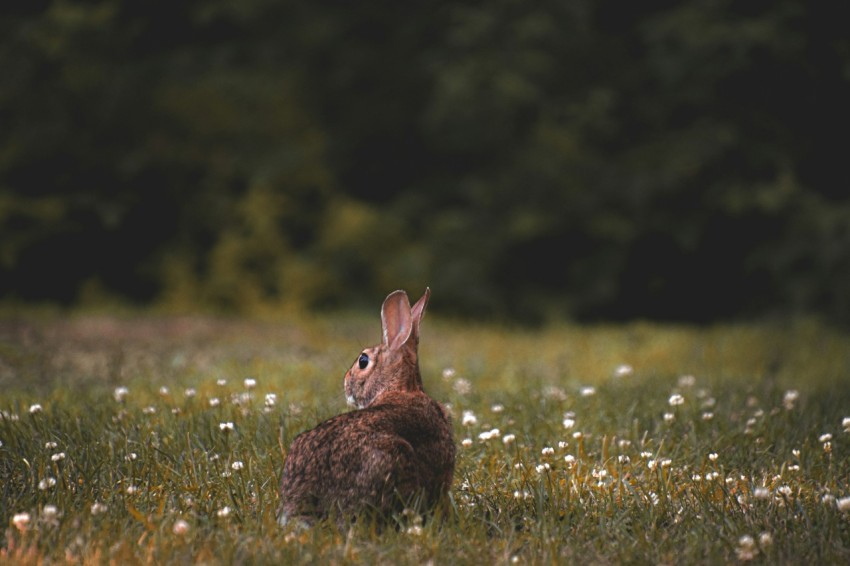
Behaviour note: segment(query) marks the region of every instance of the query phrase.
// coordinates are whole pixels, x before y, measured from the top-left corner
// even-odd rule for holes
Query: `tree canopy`
[[[65,304],[107,295],[142,304],[252,311],[274,303],[309,308],[361,304],[396,288],[435,287],[442,308],[467,315],[537,320],[549,318],[710,320],[779,312],[810,312],[850,323],[850,174],[845,164],[850,126],[850,40],[838,9],[795,0],[613,3],[608,0],[369,3],[234,0],[167,2],[160,0],[34,0],[6,3],[0,23],[0,298],[19,301],[55,301]]]

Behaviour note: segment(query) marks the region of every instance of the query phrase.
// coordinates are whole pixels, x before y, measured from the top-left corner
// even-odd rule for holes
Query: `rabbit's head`
[[[344,382],[348,404],[362,409],[370,405],[385,391],[422,391],[423,387],[418,362],[419,327],[430,295],[430,289],[426,288],[422,297],[411,307],[406,292],[399,290],[388,295],[382,306],[381,314],[383,337],[382,343],[362,351],[346,374]]]

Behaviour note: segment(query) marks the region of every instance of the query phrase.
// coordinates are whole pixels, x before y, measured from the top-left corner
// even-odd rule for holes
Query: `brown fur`
[[[383,344],[362,351],[369,357],[368,366],[360,369],[360,354],[345,376],[345,389],[349,402],[357,406],[358,410],[336,416],[297,436],[294,440],[285,461],[281,484],[281,524],[294,519],[308,523],[333,514],[344,522],[360,512],[374,512],[380,520],[417,500],[424,509],[433,507],[445,496],[451,486],[455,459],[455,450],[449,418],[444,408],[424,392],[418,364],[419,325],[431,292],[427,289],[422,298],[411,309],[406,293],[398,290],[387,297],[382,308]]]

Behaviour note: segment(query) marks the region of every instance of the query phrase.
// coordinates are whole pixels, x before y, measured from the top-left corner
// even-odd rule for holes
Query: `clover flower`
[[[114,389],[113,394],[115,401],[120,403],[124,401],[128,394],[130,390],[125,386],[119,386]]]
[[[633,367],[628,364],[621,364],[615,368],[614,372],[614,376],[620,378],[627,377],[631,376],[634,372]]]
[[[501,434],[499,428],[494,428],[489,431],[481,432],[478,437],[480,441],[486,441],[490,440],[494,438],[498,438]]]
[[[178,519],[174,524],[172,530],[175,535],[182,536],[188,533],[190,526],[188,522],[182,519]]]
[[[96,502],[91,505],[90,511],[92,515],[99,515],[104,513],[108,510],[108,506],[105,504],[100,502]]]
[[[20,531],[25,531],[28,527],[31,520],[30,514],[25,512],[21,512],[23,513],[18,513],[13,516],[12,522],[16,528]]]

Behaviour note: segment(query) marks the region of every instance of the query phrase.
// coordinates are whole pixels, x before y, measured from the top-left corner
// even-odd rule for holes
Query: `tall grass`
[[[551,328],[537,331],[467,325],[429,319],[423,328],[422,361],[427,390],[451,406],[459,451],[451,509],[430,520],[408,514],[396,518],[397,527],[378,531],[363,523],[343,534],[329,524],[303,530],[277,526],[278,482],[284,453],[295,434],[342,410],[342,374],[361,348],[378,338],[377,322],[353,316],[316,321],[280,323],[187,319],[24,321],[0,323],[0,519],[5,527],[0,544],[0,561],[22,563],[49,561],[137,563],[235,562],[432,563],[847,563],[850,558],[850,384],[850,337],[815,324],[724,326],[704,329],[647,325]]]

